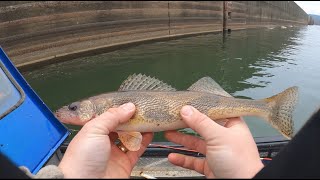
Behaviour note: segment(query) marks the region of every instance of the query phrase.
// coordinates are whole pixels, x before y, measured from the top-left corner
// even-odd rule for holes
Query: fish
[[[113,107],[118,107],[125,103],[132,102],[136,107],[136,112],[128,122],[120,124],[115,131],[119,134],[119,139],[126,148],[131,151],[136,151],[140,149],[142,138],[141,132],[156,132],[186,128],[188,126],[181,120],[180,111],[184,105],[191,105],[213,120],[222,124],[226,119],[230,118],[246,116],[256,116],[265,120],[285,137],[291,139],[294,133],[294,123],[292,117],[293,112],[298,99],[298,86],[293,86],[273,96],[262,99],[250,99],[236,98],[232,96],[227,92],[212,78],[208,76],[201,78],[190,86],[187,90],[178,90],[170,85],[154,77],[151,77],[141,73],[131,75],[125,80],[121,84],[118,91],[108,92],[83,99],[64,106],[57,110],[55,113],[56,118],[64,124],[82,125]]]

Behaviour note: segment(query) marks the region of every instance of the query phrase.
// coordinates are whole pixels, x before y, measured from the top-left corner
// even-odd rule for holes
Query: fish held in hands
[[[139,150],[141,144],[142,138],[141,132],[155,132],[179,129],[187,127],[185,123],[181,120],[180,111],[184,105],[191,105],[215,121],[219,121],[228,118],[244,116],[255,116],[262,117],[284,136],[290,139],[293,135],[294,124],[292,118],[292,114],[298,98],[298,86],[291,87],[276,95],[263,99],[256,100],[235,98],[224,90],[211,77],[203,77],[193,84],[186,91],[179,91],[167,84],[155,78],[140,74],[132,74],[121,85],[118,91],[105,93],[72,103],[59,109],[55,113],[56,117],[63,123],[77,125],[82,125],[111,108],[112,107],[117,107],[125,103],[131,102],[135,104],[136,108],[136,112],[128,122],[119,125],[116,130],[119,136],[120,141],[131,151],[135,151]]]

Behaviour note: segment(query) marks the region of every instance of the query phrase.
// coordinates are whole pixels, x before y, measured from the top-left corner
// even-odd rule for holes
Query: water
[[[49,107],[53,111],[66,104],[87,97],[110,91],[115,91],[126,77],[134,73],[142,73],[154,76],[180,90],[185,90],[194,82],[204,76],[209,76],[216,80],[224,89],[235,97],[256,99],[268,97],[278,93],[291,86],[299,86],[299,100],[293,115],[296,133],[320,105],[319,83],[320,75],[319,71],[320,67],[319,59],[320,45],[320,26],[304,26],[284,29],[276,28],[271,30],[266,28],[234,31],[224,36],[220,33],[197,36],[162,42],[146,44],[89,57],[80,58],[65,62],[47,66],[40,69],[22,73],[33,88]],[[245,117],[252,134],[256,137],[280,135],[277,131],[261,119],[253,117]],[[159,134],[154,141],[161,141],[163,137]],[[72,129],[79,129],[78,127],[68,126]]]

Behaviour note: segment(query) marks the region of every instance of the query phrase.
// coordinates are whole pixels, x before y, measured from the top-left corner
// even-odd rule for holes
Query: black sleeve
[[[30,179],[24,172],[17,167],[6,157],[4,155],[0,153],[0,179]]]
[[[276,155],[271,162],[267,165],[259,172],[258,172],[254,178],[319,178],[320,176],[320,126],[320,109],[315,113],[311,117],[301,129],[285,147]]]

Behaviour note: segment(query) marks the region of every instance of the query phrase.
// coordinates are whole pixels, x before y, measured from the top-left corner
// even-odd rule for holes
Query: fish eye
[[[69,110],[73,111],[77,110],[77,105],[75,104],[70,104],[68,107]]]

